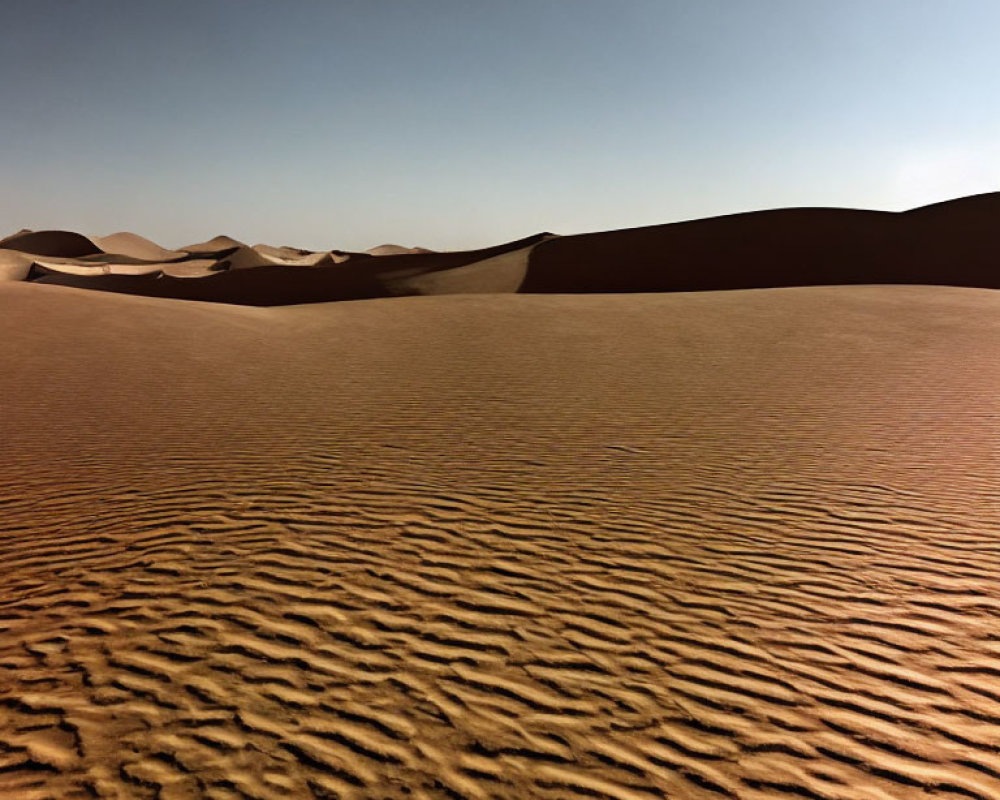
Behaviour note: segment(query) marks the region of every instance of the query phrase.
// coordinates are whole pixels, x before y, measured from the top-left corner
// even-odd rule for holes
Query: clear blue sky
[[[0,229],[63,227],[98,234],[131,229],[171,247],[225,233],[244,240],[318,248],[364,248],[387,241],[445,249],[492,244],[544,229],[567,233],[641,225],[766,207],[820,205],[897,209],[1000,187],[1000,2],[993,0],[192,0],[12,0],[4,2],[0,49]]]

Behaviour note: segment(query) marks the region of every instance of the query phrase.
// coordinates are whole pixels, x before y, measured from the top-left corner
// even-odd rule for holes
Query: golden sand
[[[0,521],[0,798],[590,798],[891,799],[1000,797],[1000,461],[1000,295],[991,290],[909,286],[819,287],[677,294],[409,297],[264,309],[139,297],[20,282],[0,283]]]

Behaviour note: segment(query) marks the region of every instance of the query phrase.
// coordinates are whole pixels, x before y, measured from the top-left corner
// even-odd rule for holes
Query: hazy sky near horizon
[[[129,229],[172,247],[226,233],[249,242],[360,250],[385,241],[447,249],[493,244],[542,230],[568,233],[643,225],[761,208],[804,205],[902,209],[961,195],[1000,189],[1000,3],[992,0],[235,0],[10,0],[0,30],[0,235],[22,228],[65,228],[98,234]]]

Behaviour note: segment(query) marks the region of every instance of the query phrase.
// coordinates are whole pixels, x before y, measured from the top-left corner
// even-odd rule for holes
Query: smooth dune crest
[[[107,236],[91,238],[105,254],[121,255],[153,262],[167,262],[179,260],[186,257],[188,253],[181,251],[170,251],[145,238],[130,232],[120,232]]]
[[[945,202],[900,213],[828,208],[801,208],[760,211],[664,225],[562,237],[536,248],[522,292],[617,292],[696,291],[809,285],[922,284],[1000,288],[1000,274],[995,255],[1000,249],[1000,192]]]
[[[74,258],[84,256],[103,254],[103,250],[90,238],[74,232],[53,230],[43,231],[22,231],[0,240],[0,249],[17,251],[34,255]]]
[[[186,245],[177,249],[191,254],[210,255],[221,255],[229,251],[246,246],[244,243],[225,235],[220,235],[203,242]]]
[[[129,232],[121,232],[105,236],[89,236],[68,231],[51,230],[35,231],[25,230],[0,240],[0,250],[11,250],[38,256],[69,259],[107,256],[111,259],[122,258],[127,260],[153,262],[166,262],[186,258],[188,253],[178,251],[170,251],[139,235]]]
[[[419,253],[428,253],[433,251],[418,247],[407,247],[396,244],[386,243],[369,249],[363,252],[369,255],[378,256],[405,255]]]

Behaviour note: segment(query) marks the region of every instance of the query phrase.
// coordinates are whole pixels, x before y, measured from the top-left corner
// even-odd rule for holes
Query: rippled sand
[[[1000,293],[935,287],[829,287],[650,295],[506,295],[415,297],[265,309],[172,301],[25,283],[0,283],[0,797],[7,798],[707,798],[997,798],[1000,790]]]

